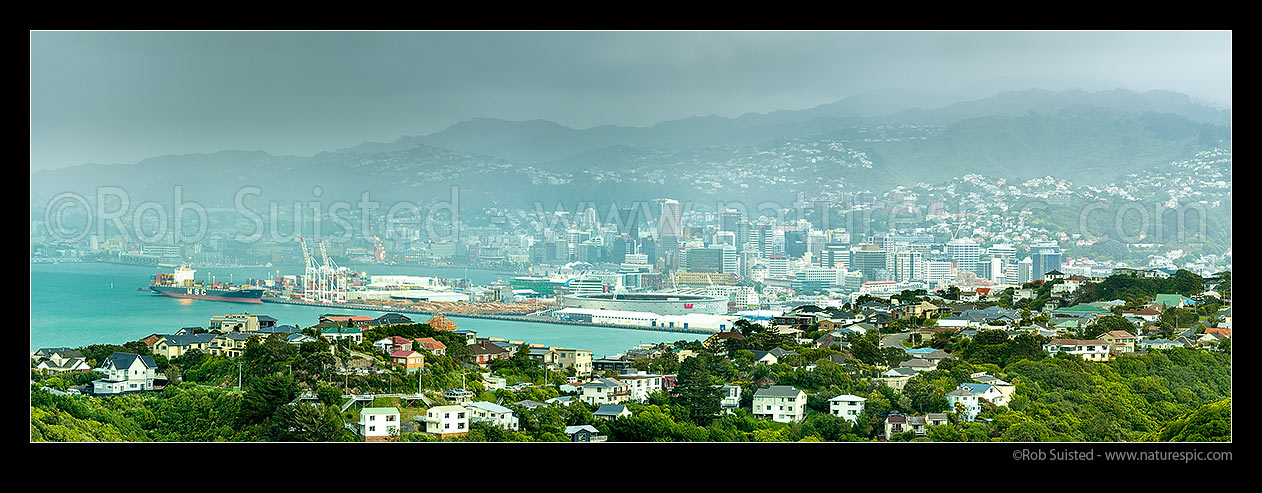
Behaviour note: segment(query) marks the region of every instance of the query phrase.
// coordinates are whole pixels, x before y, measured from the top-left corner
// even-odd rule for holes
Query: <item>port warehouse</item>
[[[613,310],[631,312],[647,312],[660,315],[676,315],[695,314],[722,315],[727,314],[728,300],[722,297],[671,293],[639,293],[635,294],[587,294],[562,297],[563,308],[577,308],[597,310]]]

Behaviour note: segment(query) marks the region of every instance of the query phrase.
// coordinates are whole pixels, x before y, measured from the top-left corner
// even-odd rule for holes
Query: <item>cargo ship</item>
[[[262,303],[261,297],[264,293],[264,289],[216,282],[209,285],[194,279],[195,270],[181,266],[171,274],[157,274],[152,277],[150,289],[153,293],[173,297],[235,302],[256,303]]]

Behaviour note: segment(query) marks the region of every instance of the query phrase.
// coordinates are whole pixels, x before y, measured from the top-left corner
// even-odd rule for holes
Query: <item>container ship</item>
[[[153,293],[173,297],[249,303],[262,303],[261,298],[265,290],[261,288],[246,287],[216,282],[209,285],[194,279],[195,270],[181,266],[171,274],[157,274],[152,277],[150,289]]]

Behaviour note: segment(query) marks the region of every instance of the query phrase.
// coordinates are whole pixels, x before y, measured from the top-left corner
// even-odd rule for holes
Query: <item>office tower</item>
[[[907,250],[894,253],[894,268],[893,270],[894,280],[898,282],[921,281],[925,280],[924,263],[924,258],[923,253],[917,251]]]
[[[997,244],[988,248],[987,252],[991,255],[992,259],[996,258],[1015,262],[1016,260],[1017,249],[1013,245],[1007,244]]]
[[[952,261],[956,262],[958,272],[975,272],[980,254],[980,248],[978,244],[969,238],[961,238],[949,241],[946,245],[946,251]]]
[[[790,258],[794,259],[801,258],[807,250],[807,232],[802,230],[792,230],[784,232],[784,252]]]
[[[1018,282],[1022,284],[1030,282],[1034,279],[1033,270],[1033,261],[1031,257],[1027,257],[1018,262],[1018,268],[1017,266],[1018,276]]]
[[[736,233],[740,223],[744,217],[744,216],[734,209],[728,209],[721,213],[719,219],[719,231]]]
[[[720,231],[715,234],[713,244],[723,246],[731,246],[735,248],[737,246],[735,233],[731,231]]]
[[[1062,261],[1062,253],[1057,243],[1053,242],[1031,245],[1030,252],[1032,279],[1037,280],[1044,280],[1046,273],[1056,270],[1060,270]]]
[[[845,245],[839,245],[831,244],[825,246],[820,256],[820,266],[828,268],[848,268],[850,259],[850,248]]]
[[[826,240],[828,244],[849,245],[851,242],[851,236],[844,228],[829,230],[826,233]]]
[[[956,276],[953,270],[952,262],[948,261],[925,261],[925,269],[924,267],[925,276],[924,280],[929,283],[936,284],[955,279]]]
[[[887,259],[887,252],[876,245],[872,244],[862,244],[851,249],[851,257],[848,270],[857,271],[863,274],[863,282],[885,280],[884,275],[889,272],[886,267]]]
[[[740,273],[740,256],[735,247],[728,245],[722,246],[723,252],[723,273],[738,274]]]
[[[638,209],[631,207],[619,208],[619,224],[617,225],[619,233],[627,235],[633,238],[638,237],[639,225],[639,213]]]
[[[723,272],[724,256],[724,250],[721,248],[710,247],[706,248],[690,248],[686,250],[686,254],[683,258],[688,272],[707,272],[718,273]]]
[[[682,236],[682,216],[680,203],[676,200],[672,199],[661,199],[660,202],[661,211],[658,217],[657,231],[660,238],[671,237],[678,237]]]
[[[788,259],[783,255],[769,255],[767,259],[768,270],[768,274],[773,277],[783,277],[788,275]]]

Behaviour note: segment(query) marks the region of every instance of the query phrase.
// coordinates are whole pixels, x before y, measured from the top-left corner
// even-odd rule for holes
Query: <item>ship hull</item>
[[[261,297],[264,291],[259,289],[224,290],[207,288],[189,288],[158,286],[150,286],[153,293],[171,297],[245,303],[262,303]]]

